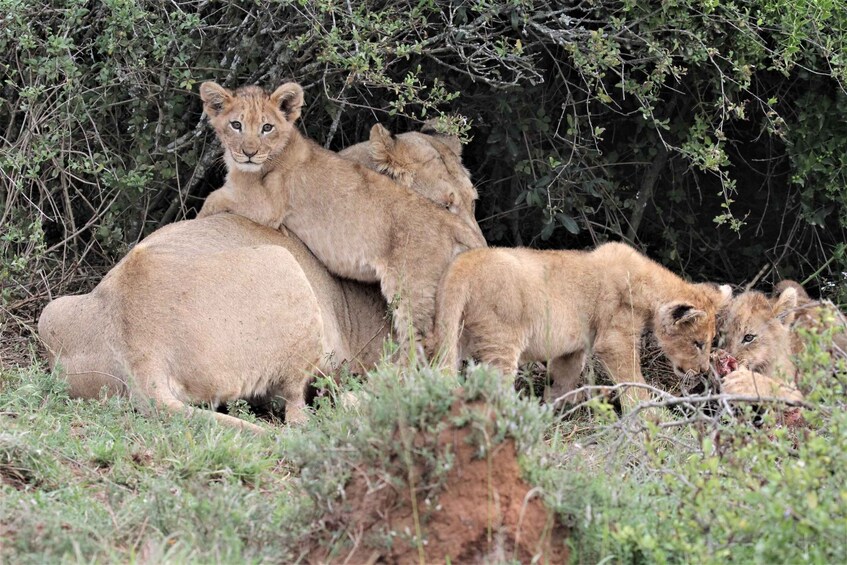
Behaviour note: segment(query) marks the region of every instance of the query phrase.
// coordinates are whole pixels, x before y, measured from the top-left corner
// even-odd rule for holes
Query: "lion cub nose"
[[[256,149],[251,151],[245,148],[243,148],[243,152],[246,157],[251,158],[254,156],[258,153],[258,149]]]

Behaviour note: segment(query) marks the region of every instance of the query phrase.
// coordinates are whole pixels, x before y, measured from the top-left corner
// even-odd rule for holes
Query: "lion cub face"
[[[671,302],[660,307],[654,325],[654,330],[658,343],[672,364],[677,375],[683,377],[693,374],[701,374],[709,371],[711,350],[712,343],[716,334],[716,312],[723,305],[728,302],[731,296],[731,287],[723,286],[718,289],[704,284],[695,286],[699,295],[694,300]]]
[[[777,297],[769,298],[762,293],[754,291],[745,292],[734,298],[729,305],[721,325],[721,340],[723,349],[737,360],[738,364],[756,372],[767,373],[771,366],[790,354],[791,350],[791,323],[793,319],[793,312],[797,305],[797,290],[792,287],[785,287]]]
[[[297,83],[285,83],[269,94],[259,87],[250,86],[239,89],[234,93],[213,82],[204,82],[199,89],[204,105],[204,109],[223,146],[228,166],[247,172],[259,172],[266,161],[282,152],[286,145],[296,120],[300,115],[303,102],[303,90]]]

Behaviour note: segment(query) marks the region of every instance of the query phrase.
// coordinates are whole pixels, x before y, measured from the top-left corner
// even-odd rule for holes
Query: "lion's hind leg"
[[[308,418],[308,412],[306,408],[305,397],[305,390],[308,380],[308,376],[304,373],[302,378],[298,378],[290,377],[284,381],[277,394],[285,400],[285,420],[288,425],[298,425],[304,423]]]
[[[144,390],[135,392],[134,396],[139,400],[148,399],[155,406],[163,407],[171,412],[189,414],[193,416],[212,417],[219,422],[228,426],[257,433],[265,433],[266,429],[236,417],[201,408],[190,406],[178,397],[176,390],[167,384],[167,379],[154,382],[148,380]]]
[[[472,355],[482,363],[487,364],[501,372],[506,377],[514,379],[517,374],[521,354],[523,349],[511,336],[498,333],[494,333],[486,335],[475,335],[475,345]]]
[[[220,423],[238,429],[248,431],[259,434],[263,434],[268,431],[257,425],[236,417],[213,411],[190,406],[175,398],[157,399],[157,404],[162,406],[175,413],[185,413],[189,414],[193,417],[198,416],[206,417],[211,416]]]

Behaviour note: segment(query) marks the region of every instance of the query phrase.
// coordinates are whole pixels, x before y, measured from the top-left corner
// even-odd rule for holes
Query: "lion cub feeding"
[[[471,250],[457,257],[443,277],[438,292],[434,338],[429,345],[439,347],[445,364],[455,368],[462,357],[471,357],[490,364],[512,376],[521,362],[548,361],[550,385],[545,392],[545,400],[552,400],[576,388],[587,357],[595,353],[616,383],[626,381],[643,382],[639,364],[640,337],[644,329],[650,328],[678,374],[708,371],[711,342],[715,335],[715,313],[731,296],[731,288],[699,284],[690,284],[623,243],[607,243],[590,252],[495,248]],[[642,388],[626,394],[627,404],[646,396]]]
[[[209,195],[199,216],[229,211],[274,228],[287,228],[297,235],[330,271],[341,276],[364,282],[380,282],[382,294],[396,305],[394,325],[401,346],[408,346],[410,324],[420,336],[429,335],[432,325],[436,289],[441,275],[454,256],[464,250],[486,245],[480,233],[446,210],[434,206],[426,198],[365,167],[342,158],[301,135],[294,125],[303,105],[303,90],[297,83],[285,83],[270,94],[254,85],[231,92],[214,83],[205,82],[200,90],[206,112],[224,148],[228,174],[225,186]]]
[[[720,330],[723,349],[719,353],[723,392],[738,395],[779,398],[790,401],[802,401],[805,397],[797,385],[797,369],[792,356],[803,352],[805,345],[799,330],[816,333],[830,329],[833,334],[832,353],[843,353],[847,348],[847,335],[843,330],[847,325],[841,313],[831,304],[813,301],[799,284],[793,281],[782,281],[775,287],[773,296],[769,297],[758,291],[748,291],[736,296],[725,310]]]

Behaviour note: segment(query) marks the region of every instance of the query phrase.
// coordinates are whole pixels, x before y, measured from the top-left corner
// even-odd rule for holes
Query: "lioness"
[[[715,334],[715,312],[731,297],[731,288],[688,283],[623,243],[607,243],[590,252],[495,248],[471,250],[458,256],[444,275],[438,290],[434,339],[430,343],[430,350],[443,354],[443,363],[454,368],[463,357],[472,357],[492,365],[509,375],[514,375],[520,362],[547,360],[550,383],[544,394],[548,402],[576,388],[588,354],[595,353],[615,382],[643,382],[639,364],[640,336],[645,328],[650,328],[678,374],[708,371],[711,342]],[[643,389],[628,392],[627,403],[645,395]]]
[[[200,88],[205,110],[223,146],[228,172],[225,186],[209,195],[199,216],[203,217],[224,211],[236,213],[273,228],[287,228],[299,237],[328,269],[338,275],[364,282],[379,282],[384,298],[395,303],[394,328],[402,348],[408,347],[410,325],[420,337],[431,331],[436,289],[440,276],[455,255],[466,249],[485,246],[481,234],[449,212],[432,206],[426,198],[393,182],[389,179],[322,148],[299,133],[294,125],[303,105],[303,90],[297,83],[285,83],[270,94],[258,87],[250,86],[232,92],[214,83],[206,82]]]
[[[803,351],[804,343],[798,330],[816,331],[833,326],[845,326],[843,316],[831,305],[813,301],[799,284],[793,281],[781,281],[775,288],[774,297],[769,297],[759,291],[747,291],[735,297],[727,307],[720,324],[721,344],[719,371],[722,377],[721,390],[726,393],[748,396],[772,397],[795,401],[803,400],[804,396],[797,386],[797,371],[792,356]],[[847,348],[847,335],[843,330],[833,336],[833,347],[842,352]]]
[[[61,363],[72,397],[96,397],[105,385],[111,394],[129,394],[172,410],[187,410],[187,404],[206,403],[215,406],[233,399],[270,395],[286,398],[286,420],[293,423],[304,420],[304,388],[308,373],[318,368],[328,344],[322,343],[325,323],[317,294],[324,289],[331,296],[334,280],[310,281],[303,269],[320,278],[322,266],[292,239],[239,217],[229,215],[197,221],[182,222],[164,227],[133,248],[89,294],[60,297],[46,306],[39,320],[39,335],[46,345],[51,366]],[[231,416],[215,413],[218,421],[255,430],[261,429]],[[312,282],[328,284],[327,290]]]
[[[155,232],[127,255],[90,294],[57,298],[45,308],[39,321],[39,331],[52,367],[61,366],[73,397],[95,398],[103,391],[154,399],[170,409],[186,409],[186,403],[206,402],[213,405],[236,398],[248,398],[264,391],[289,397],[287,420],[302,420],[301,400],[303,379],[313,370],[330,371],[345,360],[357,371],[369,370],[378,361],[388,329],[385,322],[386,305],[375,285],[365,285],[333,277],[300,241],[231,214],[219,214],[214,217],[177,223]],[[358,144],[345,151],[345,157],[364,161],[368,167],[381,168],[384,159],[402,157],[404,166],[412,169],[415,188],[427,188],[432,196],[450,189],[442,181],[458,170],[452,190],[467,196],[468,174],[437,159],[424,169],[418,166],[433,159],[429,141],[437,148],[446,139],[441,136],[400,134],[389,151],[368,152],[369,141]],[[225,423],[256,430],[260,428],[236,418],[217,413],[214,417]],[[456,214],[472,214],[472,210],[458,206]],[[320,318],[315,318],[315,301],[319,307]]]

